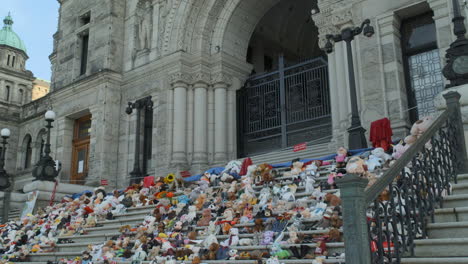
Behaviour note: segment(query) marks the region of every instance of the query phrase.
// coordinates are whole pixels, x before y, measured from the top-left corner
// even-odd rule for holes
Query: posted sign
[[[294,146],[293,151],[294,152],[296,152],[304,150],[307,148],[307,143],[300,143],[302,144],[298,144]]]
[[[108,184],[108,180],[107,179],[103,179],[100,181],[100,185],[103,186],[107,186]]]

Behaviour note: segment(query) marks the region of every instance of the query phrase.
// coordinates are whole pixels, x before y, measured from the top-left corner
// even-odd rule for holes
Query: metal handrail
[[[390,183],[392,183],[395,179],[401,172],[412,160],[414,156],[425,148],[425,144],[437,133],[440,128],[445,124],[449,117],[449,110],[447,109],[436,119],[430,127],[416,142],[412,144],[410,148],[406,150],[403,154],[382,176],[370,187],[366,190],[365,195],[366,202],[369,203],[373,202],[384,189],[386,189]]]

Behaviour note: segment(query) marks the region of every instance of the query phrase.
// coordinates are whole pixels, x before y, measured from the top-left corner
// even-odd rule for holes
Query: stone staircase
[[[468,263],[468,174],[458,175],[458,183],[453,185],[451,195],[444,198],[443,207],[435,210],[435,222],[427,224],[428,235],[428,239],[415,240],[415,255],[418,257],[402,259],[402,263],[408,264],[427,263],[449,264],[456,263]]]
[[[19,218],[21,214],[21,210],[19,209],[10,209],[8,218],[11,219],[17,219]],[[3,216],[2,218],[1,213],[3,209],[3,208],[4,207],[0,208],[0,223],[3,223]],[[3,202],[2,200],[1,202]]]
[[[63,237],[60,239],[70,239],[74,243],[57,244],[53,252],[49,253],[36,253],[30,255],[31,263],[44,263],[47,261],[57,261],[63,258],[73,258],[77,256],[81,256],[82,251],[86,250],[89,244],[101,244],[120,234],[118,230],[122,225],[129,225],[133,226],[143,222],[145,216],[152,213],[154,206],[143,206],[145,207],[128,208],[126,214],[115,215],[115,220],[105,220],[99,223],[100,227],[89,228],[85,229],[86,234]],[[305,228],[301,233],[310,235],[315,234],[323,234],[328,232],[328,229],[320,230],[314,229],[312,226],[318,219],[314,221],[303,221]],[[327,243],[327,248],[330,254],[336,253],[340,254],[344,252],[344,242],[338,242],[336,243]],[[243,251],[250,251],[258,249],[267,250],[272,246],[256,245],[250,246],[242,246],[230,247]],[[290,184],[292,178],[287,176],[283,178],[284,169],[277,169],[278,175],[275,181],[284,184]],[[252,264],[253,260],[221,260],[217,261],[202,261],[205,263],[231,263],[240,264],[247,263]],[[282,263],[289,264],[309,264],[313,261],[310,259],[290,259],[288,260],[281,260]],[[321,177],[318,179],[326,181],[331,166],[322,166],[320,171]],[[306,193],[304,187],[299,187],[296,194],[296,199],[310,195],[310,193]],[[334,258],[332,257],[323,263],[344,263],[344,259]],[[253,226],[253,222],[244,224],[238,224],[234,226],[240,229],[244,227]],[[253,237],[253,234],[247,233],[240,233],[239,239]],[[303,245],[308,245],[312,251],[316,248],[316,243],[304,243]],[[220,242],[228,238],[228,235],[218,235],[217,238]],[[257,186],[253,189],[259,194],[262,186]],[[117,261],[117,263],[129,263],[132,261]],[[197,231],[206,227],[195,227]],[[329,190],[326,192],[336,192],[339,190]],[[288,234],[286,231],[284,240],[288,238]],[[200,236],[196,239],[205,239]],[[287,245],[286,248],[293,245]]]
[[[293,147],[286,148],[281,150],[270,152],[264,154],[256,155],[252,156],[251,158],[254,164],[259,164],[264,163],[273,164],[290,161],[296,158],[301,158],[301,159],[313,157],[322,157],[327,155],[331,153],[328,147],[329,142],[324,143],[316,144],[309,143],[307,146],[307,149],[303,150],[304,151],[293,152]]]

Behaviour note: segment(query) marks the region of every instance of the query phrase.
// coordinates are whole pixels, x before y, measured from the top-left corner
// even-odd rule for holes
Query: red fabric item
[[[154,185],[154,176],[146,176],[148,177],[144,177],[143,181],[143,185],[146,189],[147,188]]]
[[[239,175],[242,176],[246,175],[247,173],[248,166],[252,165],[253,164],[252,160],[248,157],[244,159],[242,163],[241,168]]]
[[[371,123],[370,132],[370,140],[372,143],[374,148],[380,147],[384,149],[386,151],[388,150],[392,142],[391,138],[393,134],[389,119],[387,118],[382,118],[384,119],[377,120]]]

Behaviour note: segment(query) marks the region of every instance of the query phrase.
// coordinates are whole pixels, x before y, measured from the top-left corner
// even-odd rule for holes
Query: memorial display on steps
[[[62,202],[42,209],[21,219],[0,225],[0,262],[26,262],[42,254],[56,252],[65,245],[76,246],[76,256],[64,258],[52,256],[50,260],[62,263],[109,263],[150,261],[154,263],[169,264],[179,261],[190,261],[195,264],[215,260],[279,263],[291,259],[309,259],[311,263],[344,263],[344,253],[342,233],[341,200],[335,181],[336,177],[346,177],[346,173],[358,173],[369,179],[369,187],[391,165],[391,161],[401,156],[406,148],[405,143],[399,143],[391,156],[381,148],[349,151],[340,147],[336,154],[318,159],[295,160],[281,164],[263,164],[253,165],[248,158],[243,161],[231,161],[223,168],[213,168],[200,175],[175,180],[174,174],[163,177],[150,177],[123,190],[115,190],[109,193],[102,187],[64,198]],[[118,232],[105,241],[84,243],[76,243],[78,238],[105,227],[106,223],[120,223],[112,232]],[[427,126],[418,121],[410,137],[419,137]],[[131,224],[121,224],[127,217],[141,211],[141,220]]]

